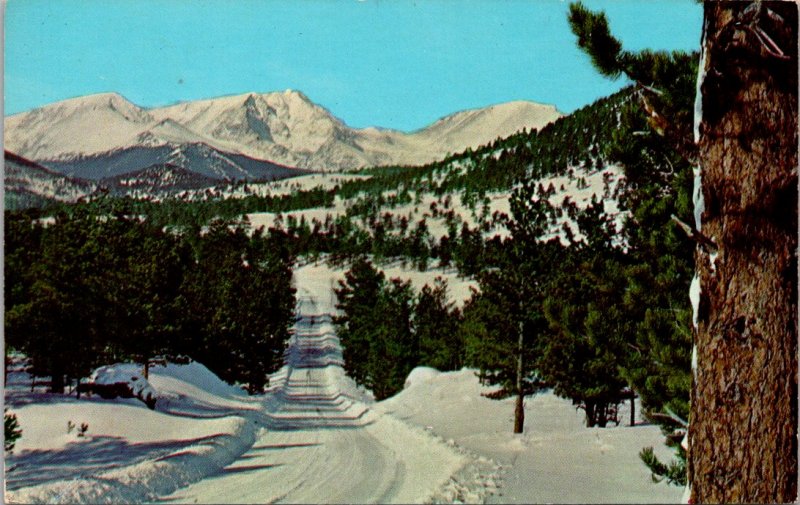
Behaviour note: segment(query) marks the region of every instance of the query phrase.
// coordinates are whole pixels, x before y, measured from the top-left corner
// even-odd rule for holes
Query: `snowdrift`
[[[136,393],[157,395],[159,399],[156,410],[152,411],[136,399],[105,399],[29,393],[27,373],[11,372],[5,398],[19,420],[24,432],[11,456],[6,459],[6,502],[14,503],[128,503],[152,500],[213,474],[233,461],[253,445],[258,429],[254,400],[237,388],[227,385],[201,364],[194,362],[185,365],[171,364],[151,368],[149,382],[141,376],[141,365],[117,364],[99,368],[91,377],[98,384],[128,383]],[[88,427],[83,435],[70,428],[82,424]]]
[[[209,437],[185,449],[171,453],[154,461],[150,460],[133,465],[87,477],[64,481],[58,481],[7,492],[6,499],[8,503],[131,503],[155,500],[158,496],[171,493],[178,489],[201,479],[228,465],[255,442],[255,423],[244,418],[227,418],[223,428],[226,432]]]
[[[438,376],[442,373],[434,368],[421,366],[413,369],[407,377],[404,383],[404,389],[407,389],[419,383],[424,382]]]

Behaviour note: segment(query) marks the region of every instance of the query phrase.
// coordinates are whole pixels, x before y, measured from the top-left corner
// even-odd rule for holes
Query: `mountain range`
[[[214,179],[273,179],[292,175],[292,167],[320,171],[343,171],[369,166],[422,164],[508,136],[524,128],[537,129],[562,116],[554,106],[520,101],[460,112],[445,117],[425,128],[409,133],[373,127],[353,129],[297,90],[261,94],[254,93],[181,103],[159,108],[140,108],[117,93],[106,93],[65,100],[4,118],[5,149],[59,172],[87,179],[98,180],[157,165],[176,165]]]

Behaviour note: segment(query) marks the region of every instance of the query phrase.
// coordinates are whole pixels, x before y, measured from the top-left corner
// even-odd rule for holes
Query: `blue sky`
[[[11,114],[70,97],[109,91],[117,91],[139,106],[154,107],[189,100],[242,93],[298,89],[353,127],[380,126],[413,131],[451,112],[513,100],[530,100],[554,105],[566,113],[624,86],[624,80],[613,82],[599,76],[578,48],[565,20],[569,2],[558,0],[363,0],[7,0],[5,18],[4,114]],[[587,7],[606,10],[613,31],[629,49],[641,48],[694,50],[699,47],[702,7],[690,0],[587,0]]]

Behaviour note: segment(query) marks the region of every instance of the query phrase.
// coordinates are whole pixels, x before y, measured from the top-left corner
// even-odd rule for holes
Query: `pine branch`
[[[616,79],[623,71],[620,62],[622,54],[622,43],[612,36],[604,13],[595,13],[587,9],[581,2],[570,4],[568,20],[572,31],[578,38],[578,45],[590,56],[593,66],[602,74],[608,77]]]
[[[653,420],[659,419],[672,422],[681,426],[687,427],[688,423],[684,420],[678,416],[671,412],[665,413],[653,412],[646,415]]]
[[[687,235],[692,240],[698,244],[703,250],[709,253],[713,253],[717,251],[718,247],[714,241],[695,228],[685,223],[673,214],[671,218]]]

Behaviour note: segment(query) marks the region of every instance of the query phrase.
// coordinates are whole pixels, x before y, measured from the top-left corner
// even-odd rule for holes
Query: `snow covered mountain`
[[[102,179],[101,184],[114,194],[133,196],[143,194],[151,196],[161,196],[172,195],[181,191],[208,188],[219,184],[219,180],[199,174],[178,166],[166,163],[153,165],[143,169]]]
[[[25,208],[39,205],[50,200],[66,202],[73,202],[90,195],[97,189],[97,185],[89,181],[68,177],[55,172],[29,160],[5,150],[4,160],[5,207],[11,209]]]
[[[410,133],[378,128],[353,129],[298,91],[288,91],[260,94],[254,93],[188,102],[160,108],[147,109],[136,106],[118,94],[108,93],[70,99],[5,118],[5,142],[8,149],[40,162],[69,162],[90,157],[103,158],[111,153],[134,148],[176,146],[201,143],[217,151],[236,153],[289,166],[328,171],[338,171],[368,166],[398,164],[420,164],[443,158],[448,153],[460,152],[469,147],[477,147],[525,128],[539,128],[561,116],[554,106],[521,101],[461,112],[443,118],[426,128]]]

